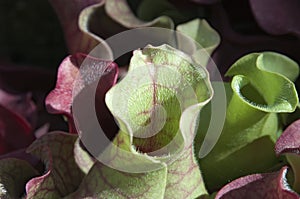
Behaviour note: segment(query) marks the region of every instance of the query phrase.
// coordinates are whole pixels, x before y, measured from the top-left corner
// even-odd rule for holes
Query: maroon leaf
[[[73,96],[73,89],[77,76],[80,72],[79,69],[83,61],[86,66],[98,66],[100,71],[104,69],[105,73],[101,78],[97,89],[96,98],[96,107],[98,115],[99,122],[104,124],[104,126],[111,127],[115,129],[113,119],[105,105],[104,98],[105,94],[109,88],[115,84],[117,79],[118,73],[117,65],[109,61],[105,61],[90,57],[83,54],[77,54],[72,56],[67,57],[61,64],[58,70],[58,75],[56,87],[46,98],[46,107],[50,113],[59,114],[64,114],[68,118],[69,122],[70,132],[76,133],[74,126],[74,122],[72,116],[71,109]],[[76,98],[79,96],[84,96],[84,88]]]
[[[12,94],[0,89],[0,104],[8,109],[13,112],[24,118],[28,122],[30,123],[33,128],[36,124],[37,118],[37,108],[33,101],[32,100],[32,94],[30,93]]]
[[[300,197],[298,194],[291,190],[287,183],[286,175],[288,171],[288,167],[284,167],[278,172],[263,174],[255,174],[239,178],[228,184],[221,189],[217,194],[215,199],[255,199],[299,199]]]
[[[79,28],[78,23],[78,19],[80,14],[83,9],[92,5],[105,2],[102,0],[87,0],[83,1],[75,0],[50,0],[50,2],[57,14],[64,30],[65,37],[70,53],[83,52],[87,53],[99,42],[89,36],[84,34]]]
[[[288,127],[282,134],[277,141],[275,147],[276,154],[279,155],[285,153],[294,153],[300,155],[300,120],[297,120]]]
[[[7,109],[1,105],[0,106],[0,154],[3,154],[11,151],[14,150],[26,147],[35,139],[30,127],[28,123],[23,118]]]
[[[50,124],[50,129],[66,129],[65,123],[60,116],[51,115],[46,111],[44,102],[46,94],[52,89],[55,84],[55,73],[44,69],[40,69],[32,66],[16,65],[2,61],[0,64],[0,103],[7,108],[26,119],[31,125],[32,129],[40,128],[42,126],[46,123]]]
[[[292,169],[294,175],[293,182],[293,189],[299,192],[300,190],[300,120],[296,120],[298,121],[293,122],[282,134],[277,141],[275,146],[275,150],[277,155],[285,155]]]

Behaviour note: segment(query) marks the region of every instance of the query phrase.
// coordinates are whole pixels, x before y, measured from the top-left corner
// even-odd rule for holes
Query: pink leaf
[[[56,86],[54,90],[50,92],[46,99],[46,107],[50,113],[59,114],[64,114],[68,118],[69,122],[70,132],[77,133],[74,127],[74,123],[71,111],[73,95],[73,89],[77,76],[80,72],[79,68],[83,61],[85,61],[85,65],[89,66],[98,66],[103,69],[104,66],[105,75],[101,77],[97,90],[96,97],[96,105],[97,113],[102,113],[97,115],[100,123],[104,123],[105,125],[110,124],[113,119],[105,105],[104,98],[105,94],[116,82],[118,74],[118,69],[116,64],[109,61],[105,61],[90,57],[86,55],[82,54],[74,54],[76,55],[69,56],[62,62],[58,70],[58,75],[57,82]],[[82,92],[78,94],[80,95]],[[104,122],[101,120],[105,120]]]

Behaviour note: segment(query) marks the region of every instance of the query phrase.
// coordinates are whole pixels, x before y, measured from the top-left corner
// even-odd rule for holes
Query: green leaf
[[[215,190],[230,181],[242,176],[254,173],[265,172],[279,161],[276,157],[274,150],[274,144],[278,136],[278,132],[281,131],[281,124],[278,117],[278,113],[287,112],[293,112],[298,104],[298,96],[294,84],[284,75],[292,73],[282,69],[281,67],[295,71],[294,62],[281,54],[266,52],[268,53],[255,53],[245,56],[240,59],[228,70],[227,75],[234,76],[231,83],[231,87],[233,92],[227,108],[225,124],[220,137],[217,143],[211,152],[205,157],[199,160],[201,168],[203,172],[204,179],[209,190]],[[196,151],[202,142],[206,131],[205,125],[200,122],[200,127],[195,141]],[[277,63],[283,63],[286,65],[273,64],[273,69],[269,60],[272,56]],[[279,72],[284,70],[284,74]],[[229,83],[224,85],[228,87]]]
[[[143,21],[137,18],[133,13],[128,5],[126,0],[107,0],[105,4],[105,9],[108,15],[109,16],[114,20],[125,27],[128,28],[146,27],[149,26],[161,27],[173,29],[174,28],[174,24],[171,18],[170,18],[166,16],[161,16],[150,21],[149,22]]]
[[[268,52],[264,53],[253,53],[246,56],[237,61],[228,71],[225,75],[231,76],[236,75],[232,81],[232,88],[235,92],[246,103],[253,107],[266,112],[294,112],[298,103],[298,96],[293,82],[288,79],[288,77],[295,79],[298,75],[297,71],[294,75],[292,75],[298,68],[297,64],[285,56],[279,54],[277,53]],[[251,85],[256,90],[258,95],[263,96],[262,100],[256,101],[251,99],[252,96],[243,96],[242,92],[239,92],[248,85]],[[267,61],[269,60],[273,60],[273,62]],[[283,66],[278,64],[283,63]],[[263,99],[265,102],[261,103]]]
[[[200,170],[195,159],[192,145],[199,118],[199,110],[211,100],[212,90],[207,71],[196,63],[187,55],[167,45],[155,47],[149,45],[142,50],[135,51],[130,63],[129,71],[126,77],[105,94],[107,106],[118,121],[121,129],[114,141],[100,156],[105,164],[96,164],[84,180],[78,191],[69,197],[73,198],[79,197],[140,198],[193,198],[207,194],[201,175]],[[87,182],[94,182],[87,187]]]
[[[299,154],[286,154],[287,159],[292,168],[294,175],[293,189],[297,192],[300,193],[300,169],[299,171],[300,165],[300,158]]]
[[[92,169],[84,179],[81,185],[78,190],[74,193],[65,198],[68,199],[87,198],[100,198],[121,199],[126,198],[149,199],[155,198],[159,199],[163,199],[164,191],[166,184],[165,185],[166,175],[166,169],[165,167],[157,171],[135,174],[137,173],[127,173],[115,170],[98,162],[92,167]]]
[[[82,43],[86,45],[86,49],[93,49],[97,44],[97,51],[90,51],[94,57],[99,57],[106,60],[113,60],[112,50],[105,40],[106,39],[121,32],[125,31],[129,29],[145,27],[159,27],[171,29],[174,29],[174,24],[171,18],[167,16],[160,16],[150,21],[144,21],[136,17],[130,8],[126,0],[110,0],[104,1],[104,0],[96,4],[88,7],[83,10],[80,14],[78,23],[80,29],[83,33],[83,41]],[[162,36],[167,39],[174,39],[169,35]],[[161,38],[162,34],[158,35],[155,35],[155,37]],[[108,28],[102,28],[104,27],[110,27]]]
[[[38,175],[38,173],[30,164],[25,161],[17,159],[11,158],[6,158],[8,159],[4,159],[0,160],[0,198],[6,199],[15,198],[21,198],[25,193],[25,186],[27,181],[33,177]]]
[[[104,9],[104,5],[105,1],[103,1],[98,4],[93,5],[86,8],[80,13],[78,21],[78,25],[81,32],[80,32],[82,39],[81,45],[85,47],[86,50],[82,52],[87,52],[91,53],[91,50],[97,46],[97,53],[101,54],[100,58],[108,60],[113,60],[112,50],[103,38],[105,38],[110,35],[116,34],[116,31],[111,32],[107,33],[106,30],[108,29],[102,30],[104,29],[97,30],[101,27],[109,26],[110,27],[114,25],[113,23],[106,14]],[[98,18],[102,19],[99,22]]]
[[[88,45],[94,46],[95,40],[98,45],[97,48],[97,53],[101,53],[101,57],[112,61],[112,53],[110,48],[104,40],[109,37],[121,32],[132,28],[145,27],[161,27],[173,29],[174,27],[173,21],[167,16],[162,16],[154,19],[150,21],[145,21],[141,20],[134,15],[130,8],[125,0],[118,1],[112,0],[108,0],[106,1],[102,1],[99,3],[88,7],[81,12],[79,18],[79,27],[85,34],[84,36],[86,37],[85,41],[92,41]],[[101,28],[103,27],[110,27],[108,28]]]
[[[192,39],[197,42],[198,45],[195,48],[195,52],[193,52],[193,58],[201,65],[205,67],[212,53],[220,43],[220,37],[218,33],[211,27],[205,19],[195,19],[193,20],[188,22],[177,26],[176,30],[184,34]],[[181,41],[179,37],[179,39],[178,44],[180,49],[185,47],[182,46],[188,45],[184,42],[186,41]],[[188,48],[192,48],[189,45]],[[196,45],[194,44],[189,44],[192,45]]]
[[[75,143],[74,146],[74,158],[76,162],[76,163],[82,172],[83,171],[86,175],[92,167],[95,161],[88,153],[87,151],[83,150],[80,144],[80,139],[78,138]]]
[[[190,17],[186,15],[196,14],[195,13],[195,11],[191,12],[191,9],[189,13],[182,13],[182,10],[179,10],[167,0],[142,0],[139,4],[136,12],[138,17],[144,20],[149,21],[154,19],[158,16],[169,16],[176,23],[181,21],[185,21]]]
[[[46,169],[45,174],[41,176],[32,179],[28,182],[26,190],[27,190],[27,198],[57,198],[65,196],[73,192],[77,189],[83,178],[85,174],[91,165],[90,163],[84,164],[80,164],[84,162],[88,162],[86,159],[87,154],[83,150],[79,148],[78,144],[74,144],[79,136],[60,132],[53,132],[45,135],[37,140],[29,147],[27,151],[38,157],[45,163]],[[84,167],[84,166],[88,166],[84,169],[80,169]],[[81,159],[85,158],[85,160]]]

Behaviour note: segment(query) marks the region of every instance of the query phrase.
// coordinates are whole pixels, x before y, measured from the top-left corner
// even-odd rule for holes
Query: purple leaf
[[[299,10],[300,6],[300,1],[296,0],[283,1],[279,0],[263,0],[265,1],[257,0],[249,0],[254,15],[257,21],[261,28],[270,34],[279,35],[289,34],[290,33],[295,35],[300,36],[300,20],[299,22],[300,14]]]
[[[288,167],[283,167],[280,171],[272,173],[260,174],[255,174],[242,177],[228,184],[221,189],[216,195],[216,199],[255,199],[298,199],[300,198],[298,194],[291,190],[287,183],[286,175],[288,171]]]

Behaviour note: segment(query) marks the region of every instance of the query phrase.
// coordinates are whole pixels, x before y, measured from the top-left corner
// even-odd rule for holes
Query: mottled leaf
[[[127,198],[148,199],[156,198],[159,199],[163,199],[166,183],[165,185],[166,175],[166,168],[161,169],[157,171],[149,172],[141,174],[131,173],[125,173],[111,168],[107,166],[100,163],[96,163],[92,168],[88,175],[84,179],[78,191],[71,195],[65,198],[67,199],[86,198],[91,198],[95,199],[100,198],[116,198],[123,199]]]
[[[77,139],[74,146],[74,157],[77,164],[80,169],[86,174],[89,172],[93,165],[95,161],[89,154],[88,152],[83,149],[80,143],[80,139]]]
[[[38,175],[38,172],[29,164],[25,161],[17,159],[12,158],[9,158],[5,159],[1,159],[0,162],[0,198],[6,199],[17,198],[21,198],[25,193],[25,185],[28,180]]]
[[[119,122],[121,130],[126,133],[119,133],[115,139],[127,137],[127,142],[118,140],[115,144],[122,143],[128,144],[122,150],[111,147],[109,151],[105,151],[106,157],[111,159],[109,163],[115,166],[120,166],[130,171],[129,165],[132,165],[131,172],[151,168],[149,165],[160,164],[164,165],[168,162],[166,185],[164,198],[192,198],[206,194],[199,168],[194,158],[193,152],[192,143],[198,120],[198,115],[200,110],[211,98],[212,92],[207,73],[204,68],[193,62],[191,58],[182,52],[166,45],[157,47],[148,46],[141,50],[135,51],[130,63],[129,71],[126,77],[109,91],[106,96],[106,102],[108,107]]]
[[[68,134],[61,132],[53,132],[45,135],[37,140],[29,147],[27,151],[33,154],[41,159],[45,163],[46,169],[45,173],[41,176],[31,179],[26,186],[27,198],[54,198],[66,196],[66,195],[75,191],[78,187],[81,182],[85,172],[81,170],[74,158],[75,154],[74,149],[74,145],[77,138],[77,135]]]

